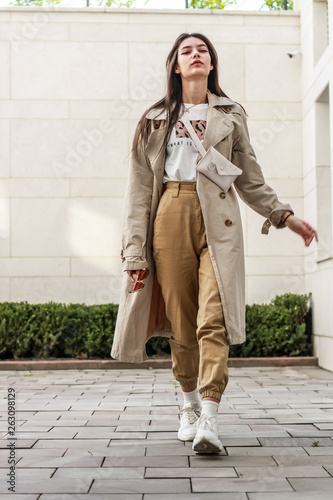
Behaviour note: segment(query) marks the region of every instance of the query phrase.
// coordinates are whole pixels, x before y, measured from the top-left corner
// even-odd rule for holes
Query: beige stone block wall
[[[0,85],[0,201],[2,218],[0,224],[0,300],[43,302],[47,301],[99,303],[118,302],[122,276],[120,257],[120,239],[122,204],[128,170],[128,158],[135,126],[142,113],[165,93],[165,59],[176,37],[183,31],[202,32],[211,38],[219,54],[221,86],[227,94],[247,108],[251,140],[267,181],[277,192],[282,201],[289,201],[299,215],[303,215],[302,123],[302,67],[300,60],[287,58],[287,52],[298,49],[301,41],[300,15],[296,12],[277,13],[226,11],[163,11],[126,9],[0,8],[0,62],[2,70]],[[269,301],[275,294],[290,291],[304,293],[304,250],[301,240],[289,231],[271,229],[268,237],[259,233],[264,219],[240,202],[245,240],[248,302]]]
[[[318,188],[320,188],[320,165],[330,165],[331,171],[331,177],[333,181],[333,102],[332,98],[333,78],[333,50],[332,46],[333,32],[333,0],[328,0],[328,6],[329,44],[316,62],[314,56],[318,41],[315,36],[317,29],[315,15],[317,7],[312,0],[296,0],[296,7],[300,11],[301,19],[301,49],[303,54],[302,85],[303,119],[303,159],[304,181],[304,217],[317,228],[319,224],[323,205],[327,206],[325,197],[328,193],[321,194],[318,200]],[[319,243],[311,245],[305,252],[304,272],[305,276],[305,290],[312,293],[314,340],[314,352],[319,358],[319,365],[333,372],[333,310],[331,305],[333,301],[333,249],[325,233],[319,232]],[[320,132],[320,114],[315,112],[316,100],[328,85],[330,90],[329,112],[330,116],[330,135],[327,142],[327,125]],[[324,261],[318,260],[319,251],[324,248],[330,256]],[[322,27],[323,33],[328,29],[325,21]],[[333,206],[327,209],[333,211]]]

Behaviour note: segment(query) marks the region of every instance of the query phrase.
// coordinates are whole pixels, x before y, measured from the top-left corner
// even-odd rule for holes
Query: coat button
[[[229,219],[228,218],[225,222],[225,225],[229,227],[232,225],[232,221]]]
[[[225,199],[226,197],[226,193],[222,192],[219,194],[219,196],[221,199]]]
[[[159,128],[160,124],[157,122],[154,123],[154,128],[157,129]]]

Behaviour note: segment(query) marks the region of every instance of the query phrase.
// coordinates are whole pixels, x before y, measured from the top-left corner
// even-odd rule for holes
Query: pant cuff
[[[177,380],[181,386],[186,388],[195,387],[193,386],[197,387],[197,379],[194,379],[190,380]]]
[[[210,390],[199,391],[201,390],[199,389],[198,391],[201,396],[201,400],[202,399],[205,397],[211,397],[219,400],[220,401],[222,397],[222,394],[218,392]]]

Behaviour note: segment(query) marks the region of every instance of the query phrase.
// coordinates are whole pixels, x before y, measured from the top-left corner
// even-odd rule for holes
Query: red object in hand
[[[148,269],[144,269],[146,270],[140,270],[132,274],[130,277],[132,281],[132,284],[129,290],[129,293],[133,293],[139,291],[143,289],[145,285],[142,280],[148,277],[149,273]]]

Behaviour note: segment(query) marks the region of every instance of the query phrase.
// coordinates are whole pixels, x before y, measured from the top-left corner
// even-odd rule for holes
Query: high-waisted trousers
[[[158,207],[154,224],[153,252],[157,276],[165,303],[166,314],[171,323],[172,334],[170,340],[173,375],[183,388],[196,387],[199,378],[198,392],[204,397],[211,397],[220,400],[228,382],[228,370],[227,366],[229,347],[220,295],[206,240],[206,232],[195,182],[167,182]]]

